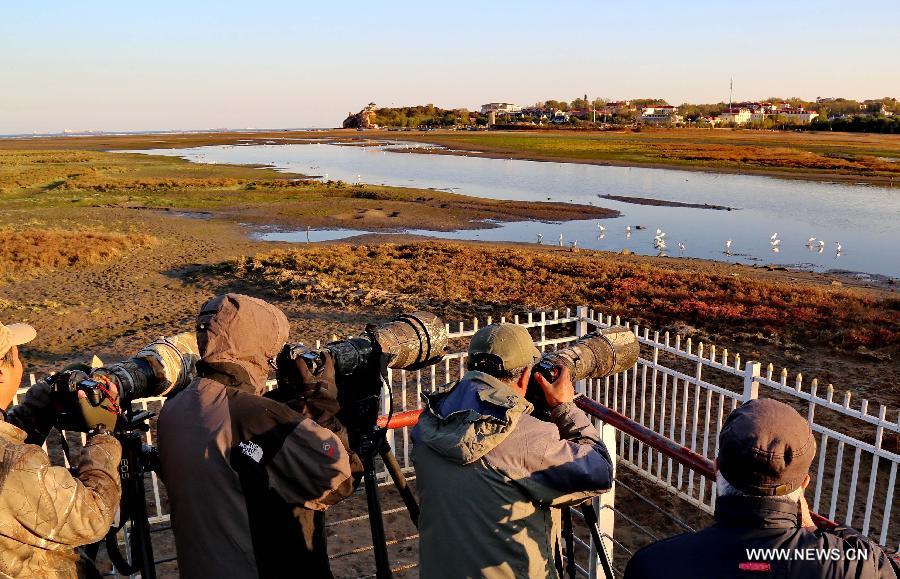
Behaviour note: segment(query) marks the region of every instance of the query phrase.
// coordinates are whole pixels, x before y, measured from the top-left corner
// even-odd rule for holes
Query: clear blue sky
[[[334,126],[372,100],[381,105],[426,104],[474,108],[487,101],[508,101],[527,104],[550,98],[568,100],[586,93],[593,98],[662,97],[673,103],[727,101],[729,77],[733,74],[736,100],[775,96],[871,98],[900,95],[900,0],[729,3],[687,0],[680,2],[397,2],[179,1],[34,1],[6,2],[0,9],[0,133],[80,129],[131,130],[178,128]]]

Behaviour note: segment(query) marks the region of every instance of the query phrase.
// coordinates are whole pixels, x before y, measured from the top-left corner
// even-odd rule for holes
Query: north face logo
[[[247,442],[239,442],[239,446],[242,452],[253,460],[258,463],[262,460],[263,456],[263,449],[257,444],[251,441]]]

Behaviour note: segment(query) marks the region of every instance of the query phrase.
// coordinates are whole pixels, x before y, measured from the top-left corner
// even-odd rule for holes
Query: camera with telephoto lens
[[[576,341],[572,346],[552,352],[545,353],[532,369],[532,376],[527,389],[526,398],[534,407],[532,415],[543,420],[550,420],[550,411],[543,390],[534,378],[538,373],[551,383],[558,378],[561,367],[566,367],[573,382],[590,378],[602,378],[628,369],[636,363],[639,353],[639,343],[634,333],[625,327],[613,327],[588,334]]]
[[[447,329],[443,321],[434,314],[420,311],[401,315],[384,325],[368,325],[359,336],[326,344],[321,350],[313,350],[302,344],[286,344],[276,358],[276,376],[278,389],[295,400],[303,398],[301,375],[295,361],[301,359],[314,374],[324,363],[324,352],[328,352],[333,359],[338,390],[339,416],[350,432],[352,444],[355,432],[373,425],[377,418],[378,400],[381,390],[381,377],[386,368],[413,370],[425,367],[438,361],[443,357],[448,341]]]
[[[196,362],[200,359],[195,333],[183,333],[170,337],[162,337],[143,348],[134,357],[87,372],[80,370],[72,370],[61,372],[48,379],[50,385],[52,406],[56,414],[56,425],[60,430],[87,431],[78,401],[78,392],[83,390],[89,403],[93,406],[104,404],[108,397],[107,386],[97,379],[100,375],[113,383],[118,390],[120,407],[127,408],[134,399],[158,396],[172,396],[186,386],[196,377]]]

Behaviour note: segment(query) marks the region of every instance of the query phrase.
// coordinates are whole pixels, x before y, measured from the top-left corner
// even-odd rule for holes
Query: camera
[[[92,406],[99,406],[107,397],[106,387],[95,378],[102,376],[111,381],[118,390],[121,407],[126,408],[133,399],[155,396],[171,396],[189,384],[196,375],[196,362],[200,359],[195,333],[183,333],[170,337],[162,337],[144,347],[133,357],[120,362],[92,370],[89,374],[80,370],[71,370],[58,373],[49,379],[52,403],[57,419],[57,427],[62,430],[87,431],[78,403],[78,392],[83,391]]]
[[[347,377],[374,370],[379,371],[385,367],[411,370],[421,368],[434,363],[442,357],[447,344],[446,326],[440,318],[428,312],[415,312],[401,315],[382,326],[368,325],[360,336],[326,344],[322,350],[313,350],[302,344],[286,344],[276,359],[278,388],[296,389],[302,381],[299,372],[290,362],[299,358],[315,373],[323,363],[323,350],[330,353],[334,361],[336,376],[339,382]]]
[[[625,327],[612,327],[587,334],[569,347],[552,352],[545,353],[532,369],[532,375],[525,397],[535,407],[531,415],[549,421],[550,413],[543,390],[534,378],[537,373],[551,383],[558,378],[560,367],[566,366],[573,382],[589,378],[602,378],[628,369],[636,363],[639,353],[639,343],[634,333]]]
[[[313,350],[302,344],[286,344],[276,358],[276,377],[278,388],[284,395],[295,400],[303,398],[305,393],[300,391],[302,380],[295,361],[301,359],[314,374],[324,363],[323,355],[326,350],[333,358],[337,385],[341,419],[350,432],[351,442],[355,445],[356,433],[374,425],[377,416],[382,372],[387,368],[414,370],[433,364],[443,357],[448,341],[447,329],[441,318],[428,312],[419,311],[400,315],[384,325],[368,325],[359,336],[326,344],[321,350]]]

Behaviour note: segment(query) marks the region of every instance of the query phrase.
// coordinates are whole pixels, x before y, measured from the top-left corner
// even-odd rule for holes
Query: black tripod
[[[387,428],[379,428],[376,423],[378,414],[379,395],[384,377],[380,372],[373,372],[367,379],[377,381],[377,385],[366,390],[372,394],[358,401],[356,405],[356,424],[365,424],[364,430],[358,433],[357,452],[363,464],[364,488],[365,490],[376,565],[376,579],[390,579],[392,575],[387,549],[387,545],[379,495],[375,457],[380,456],[388,472],[408,511],[413,524],[418,526],[419,508],[417,501],[387,440]]]
[[[146,505],[146,492],[144,484],[144,475],[149,472],[158,470],[158,450],[143,443],[142,433],[149,430],[148,420],[155,414],[150,412],[142,412],[125,418],[125,425],[118,437],[122,446],[122,459],[120,465],[120,473],[122,484],[122,493],[119,525],[111,529],[104,540],[110,558],[117,571],[124,575],[141,574],[142,579],[156,579],[156,574],[152,543]],[[132,522],[128,537],[132,560],[128,561],[118,548],[117,533],[128,521]]]
[[[597,550],[599,560],[605,579],[614,579],[613,570],[610,557],[601,535],[597,513],[592,504],[588,502],[579,507]],[[567,557],[565,570],[570,579],[575,579],[577,572],[574,555],[574,528],[572,522],[571,507],[562,507],[562,534],[566,547]]]

